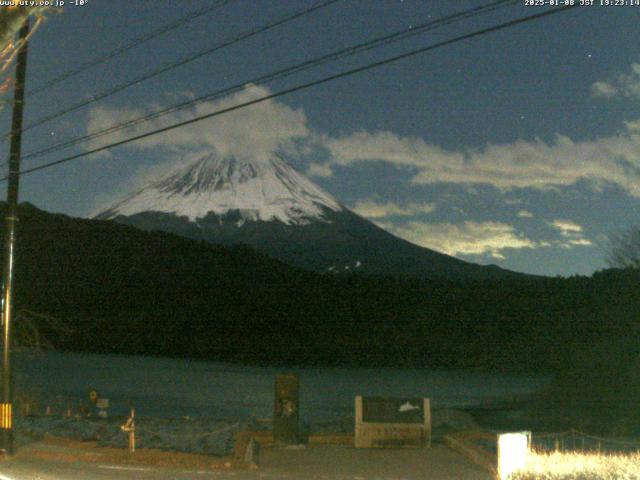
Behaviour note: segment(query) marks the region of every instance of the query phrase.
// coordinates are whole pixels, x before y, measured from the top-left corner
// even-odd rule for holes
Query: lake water
[[[273,411],[274,377],[277,373],[294,372],[300,374],[301,418],[311,423],[336,420],[352,416],[355,395],[429,397],[434,407],[475,406],[484,400],[532,393],[543,387],[548,380],[545,376],[479,373],[466,371],[393,368],[304,368],[288,370],[284,368],[254,367],[223,363],[163,358],[47,352],[21,351],[14,355],[16,390],[37,398],[42,407],[50,405],[60,408],[65,403],[88,402],[89,391],[95,390],[100,397],[110,398],[110,415],[124,415],[132,405],[139,416],[168,417],[206,417],[226,419],[269,418]]]

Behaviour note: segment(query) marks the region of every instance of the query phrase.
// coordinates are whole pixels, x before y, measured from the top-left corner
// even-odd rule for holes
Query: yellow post
[[[135,412],[132,407],[130,416],[127,420],[125,424],[121,426],[121,431],[128,432],[129,442],[129,449],[130,453],[135,453],[135,424],[134,420]]]
[[[129,440],[130,452],[133,453],[135,452],[135,428],[134,417],[135,413],[133,407],[131,410],[131,429],[129,433]]]

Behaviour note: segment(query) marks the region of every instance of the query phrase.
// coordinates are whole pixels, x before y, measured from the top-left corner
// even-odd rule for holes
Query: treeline
[[[245,247],[218,247],[159,232],[150,233],[110,222],[83,220],[45,213],[29,205],[21,206],[16,263],[16,308],[48,314],[67,325],[73,333],[62,333],[41,324],[42,334],[63,350],[177,356],[261,363],[455,367],[510,370],[564,371],[581,357],[592,359],[599,355],[621,358],[637,353],[640,324],[640,274],[634,270],[614,270],[599,272],[592,277],[503,279],[479,282],[458,282],[436,279],[426,281],[411,278],[319,275],[290,267]]]

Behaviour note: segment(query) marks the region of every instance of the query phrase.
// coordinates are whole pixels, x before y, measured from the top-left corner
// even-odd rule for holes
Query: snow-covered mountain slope
[[[144,212],[161,212],[188,218],[192,223],[211,214],[224,215],[231,211],[240,212],[240,225],[245,221],[271,221],[276,220],[289,225],[304,225],[313,220],[322,220],[325,209],[337,212],[343,209],[341,205],[331,196],[277,157],[273,157],[263,162],[253,162],[239,161],[233,158],[224,158],[211,154],[178,169],[121,200],[95,215],[96,218],[111,219],[120,216],[130,216]]]
[[[391,234],[344,207],[336,200],[278,157],[261,162],[249,162],[210,155],[154,181],[94,216],[99,219],[112,220],[149,231],[159,230],[215,244],[241,244],[248,245],[284,262],[307,269],[321,272],[342,273],[354,272],[379,275],[405,275],[429,278],[440,277],[456,279],[467,278],[487,278],[515,274],[493,266],[482,266],[463,261],[410,243]]]

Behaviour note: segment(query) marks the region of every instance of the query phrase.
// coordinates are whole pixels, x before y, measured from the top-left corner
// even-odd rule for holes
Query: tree
[[[31,348],[52,350],[60,343],[60,339],[70,336],[73,332],[65,323],[48,314],[22,309],[16,313],[15,343],[18,348]]]
[[[16,57],[21,46],[21,42],[25,42],[36,31],[42,20],[44,11],[48,10],[51,7],[37,6],[6,6],[0,8],[0,94],[6,93],[11,87],[14,79],[10,76],[3,77]],[[38,19],[25,40],[16,41],[15,37],[27,18],[32,15],[36,15]],[[0,98],[0,110],[7,101]]]
[[[608,265],[613,268],[640,268],[640,226],[634,226],[625,231],[610,236],[606,260]]]
[[[4,52],[6,47],[14,42],[15,36],[27,17],[31,15],[40,15],[50,7],[38,6],[8,6],[6,7],[0,8],[0,51]]]

